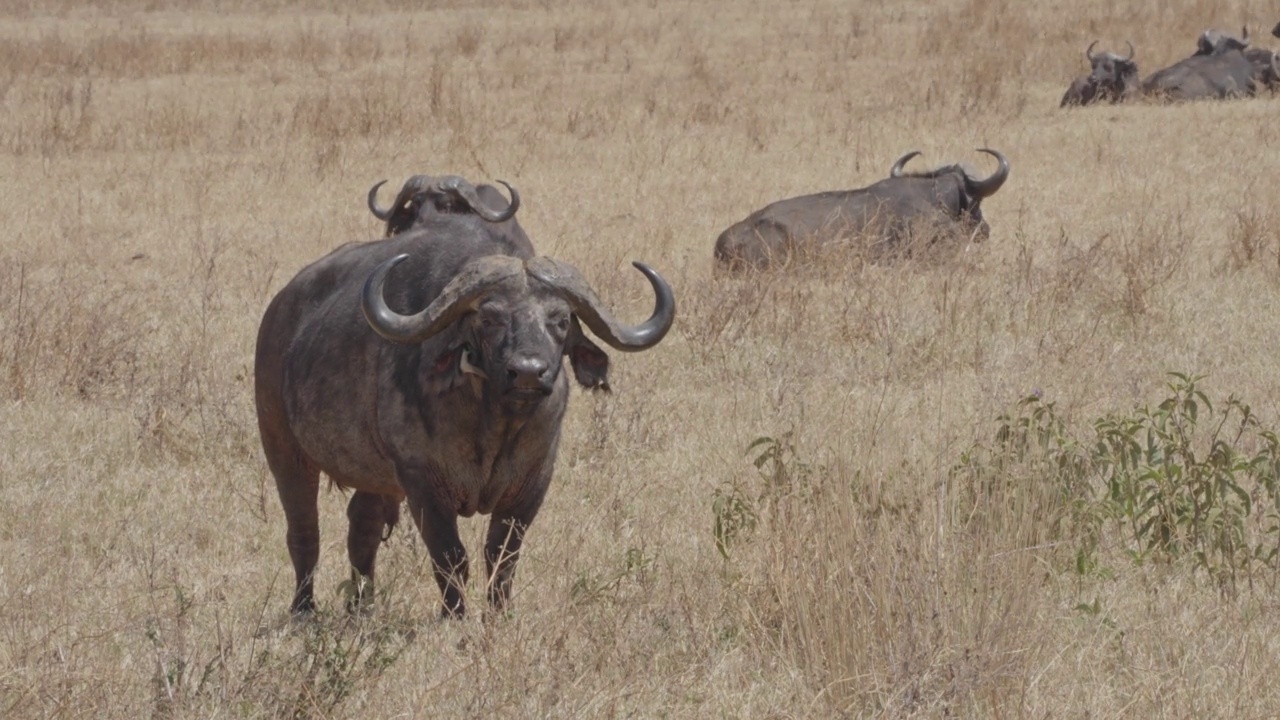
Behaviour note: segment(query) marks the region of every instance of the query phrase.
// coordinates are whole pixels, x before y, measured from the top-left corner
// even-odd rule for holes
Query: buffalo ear
[[[590,390],[610,391],[608,380],[609,356],[583,333],[576,314],[571,320],[571,324],[564,351],[568,357],[576,380],[583,387]]]
[[[410,230],[417,221],[422,206],[425,199],[425,194],[417,193],[401,205],[392,208],[391,216],[387,222],[387,236],[390,237]]]

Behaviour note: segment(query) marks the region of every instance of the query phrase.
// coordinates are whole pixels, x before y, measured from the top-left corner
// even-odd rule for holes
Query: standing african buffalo
[[[1114,103],[1130,98],[1140,92],[1140,84],[1137,63],[1133,60],[1134,52],[1132,44],[1127,41],[1128,55],[1123,57],[1110,52],[1094,54],[1093,49],[1097,43],[1096,39],[1086,50],[1086,57],[1091,67],[1091,74],[1076,78],[1061,99],[1060,107],[1081,106],[1103,101]]]
[[[1196,54],[1154,73],[1143,81],[1143,91],[1145,95],[1177,101],[1211,98],[1221,99],[1255,95],[1257,87],[1257,70],[1254,63],[1244,52],[1249,44],[1247,26],[1241,39],[1213,30],[1205,31],[1198,40]],[[1274,58],[1269,58],[1266,63],[1274,69]]]
[[[717,239],[714,250],[716,261],[730,269],[762,268],[845,241],[863,239],[871,241],[873,254],[883,257],[910,250],[910,240],[934,241],[945,235],[987,238],[990,230],[980,211],[980,201],[996,193],[1008,178],[1009,163],[1001,153],[988,149],[978,150],[996,158],[1000,166],[988,179],[973,179],[957,164],[925,172],[903,174],[904,164],[921,153],[915,150],[901,157],[890,169],[890,177],[864,188],[820,193],[774,202],[726,229]]]
[[[399,502],[405,498],[430,555],[447,616],[462,616],[469,562],[458,532],[457,517],[492,514],[484,552],[488,572],[487,599],[496,610],[508,602],[518,551],[550,483],[569,391],[561,360],[567,354],[577,380],[592,388],[606,386],[608,357],[572,343],[581,322],[615,350],[642,351],[659,343],[674,322],[675,304],[671,288],[657,272],[637,261],[657,297],[652,317],[635,327],[621,324],[572,265],[513,249],[493,223],[474,214],[439,213],[417,219],[417,229],[378,241],[346,244],[301,270],[270,302],[259,329],[255,360],[255,396],[261,439],[286,517],[288,547],[297,580],[291,608],[296,614],[314,609],[313,576],[319,557],[318,494],[321,471],[337,486],[351,490],[347,549],[357,592],[348,607],[355,610],[370,598],[377,552],[385,532],[399,521]]]

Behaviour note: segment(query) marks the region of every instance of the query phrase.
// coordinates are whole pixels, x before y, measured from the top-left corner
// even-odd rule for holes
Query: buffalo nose
[[[545,378],[549,366],[547,362],[537,357],[519,357],[510,361],[507,366],[508,379],[512,388],[523,389],[534,389],[545,390],[547,384]]]

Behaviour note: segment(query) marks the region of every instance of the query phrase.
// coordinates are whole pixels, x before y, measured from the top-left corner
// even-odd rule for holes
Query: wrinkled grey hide
[[[980,201],[994,194],[1008,178],[1008,160],[995,150],[981,149],[999,160],[998,170],[986,179],[973,179],[957,164],[926,172],[906,174],[901,171],[906,162],[920,153],[916,150],[900,158],[891,169],[890,177],[864,188],[807,195],[772,203],[725,230],[715,242],[714,255],[720,265],[729,269],[762,268],[788,262],[794,255],[803,255],[843,242],[865,243],[873,257],[891,257],[900,252],[908,239],[926,236],[930,242],[948,237],[986,238],[990,230],[980,211]]]
[[[353,492],[348,508],[348,554],[357,591],[348,608],[359,608],[370,597],[378,547],[398,518],[403,499],[426,544],[447,615],[463,615],[468,563],[456,519],[478,513],[492,515],[484,550],[489,605],[501,609],[507,602],[520,546],[550,483],[569,391],[561,357],[575,349],[570,339],[582,323],[614,349],[639,352],[660,342],[674,320],[674,299],[669,285],[654,271],[637,262],[658,298],[652,318],[635,327],[621,325],[572,265],[515,252],[492,223],[470,214],[440,214],[420,220],[420,228],[384,240],[344,245],[300,271],[270,302],[259,329],[255,361],[255,397],[262,443],[287,518],[286,540],[297,580],[291,610],[304,613],[314,608],[313,577],[319,554],[318,490],[321,471],[337,486]],[[590,388],[606,384],[607,357],[574,358],[576,375]]]

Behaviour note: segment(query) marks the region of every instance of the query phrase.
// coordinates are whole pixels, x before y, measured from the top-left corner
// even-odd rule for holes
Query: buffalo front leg
[[[350,501],[346,510],[349,523],[347,544],[348,554],[352,569],[351,585],[347,598],[347,610],[352,613],[371,606],[377,552],[387,533],[397,523],[399,515],[399,500],[378,494],[356,491]]]
[[[457,514],[451,509],[445,509],[427,493],[420,490],[408,493],[409,508],[426,545],[433,564],[433,574],[442,593],[444,605],[441,617],[460,618],[465,615],[465,588],[468,577],[468,562],[466,552],[458,533]]]
[[[490,523],[485,546],[485,556],[488,582],[487,587],[487,597],[491,610],[501,613],[508,605],[517,562],[524,535],[533,517],[517,517],[495,514]]]
[[[524,536],[542,504],[550,478],[550,464],[541,476],[526,483],[522,493],[509,505],[493,512],[486,539],[485,554],[488,581],[487,597],[491,611],[502,613],[508,606],[517,563]]]

